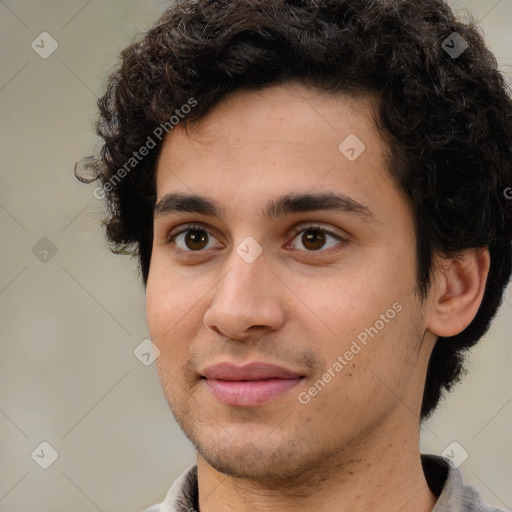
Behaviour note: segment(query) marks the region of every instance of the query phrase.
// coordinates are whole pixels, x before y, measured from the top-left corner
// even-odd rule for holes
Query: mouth
[[[262,405],[284,394],[299,384],[305,376],[277,365],[260,362],[255,362],[240,366],[225,362],[205,368],[201,376],[209,392],[220,402],[226,405],[238,407],[254,407]]]

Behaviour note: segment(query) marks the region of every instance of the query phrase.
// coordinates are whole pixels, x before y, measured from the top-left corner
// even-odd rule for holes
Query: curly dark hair
[[[293,80],[325,92],[350,94],[373,93],[378,99],[377,125],[389,145],[388,171],[399,187],[406,193],[413,207],[417,242],[417,293],[423,301],[429,292],[435,254],[454,256],[468,248],[489,248],[491,264],[483,300],[474,320],[461,334],[437,340],[429,363],[420,419],[427,419],[439,402],[445,389],[449,391],[464,372],[465,352],[485,334],[500,304],[511,273],[512,202],[505,197],[512,180],[512,102],[509,88],[473,20],[460,21],[443,0],[294,0],[190,0],[173,3],[150,30],[121,52],[117,67],[110,76],[105,94],[98,101],[100,113],[96,130],[104,142],[100,154],[85,160],[101,185],[99,189],[107,204],[106,237],[115,253],[138,255],[143,282],[147,284],[153,236],[153,212],[156,200],[155,168],[162,140],[152,136],[167,122],[166,132],[171,130],[170,116],[184,112],[183,126],[203,118],[215,105],[235,91],[259,89]],[[147,142],[150,136],[155,144],[144,158],[133,158]],[[449,52],[450,47],[462,50],[467,47],[460,55]],[[193,97],[194,108],[184,109]]]

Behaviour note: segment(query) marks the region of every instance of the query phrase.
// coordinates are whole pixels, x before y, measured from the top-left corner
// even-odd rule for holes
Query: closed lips
[[[201,375],[208,379],[216,380],[235,381],[249,381],[275,379],[297,379],[304,376],[280,366],[268,363],[255,362],[240,366],[225,362],[216,364],[206,368]]]

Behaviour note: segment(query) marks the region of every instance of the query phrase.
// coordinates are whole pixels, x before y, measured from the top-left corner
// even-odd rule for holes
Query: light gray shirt
[[[461,472],[450,463],[448,459],[439,456],[422,453],[421,458],[424,474],[430,489],[439,498],[432,512],[506,512],[501,509],[483,503],[476,489],[468,485],[464,485]],[[192,465],[174,482],[165,499],[162,503],[151,507],[143,512],[198,512],[198,496],[197,465]]]

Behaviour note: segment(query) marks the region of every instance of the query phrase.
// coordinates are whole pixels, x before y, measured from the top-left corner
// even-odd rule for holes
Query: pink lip
[[[206,379],[205,383],[210,392],[222,403],[233,406],[250,407],[261,405],[281,395],[296,386],[301,380],[303,376],[279,366],[271,364],[254,362],[241,366],[237,366],[230,363],[222,363],[211,366],[204,370],[203,375]]]

